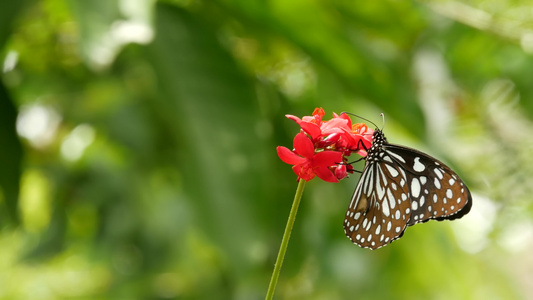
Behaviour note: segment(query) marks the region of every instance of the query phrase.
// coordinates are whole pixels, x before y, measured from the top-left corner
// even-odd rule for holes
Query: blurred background
[[[315,107],[324,107],[328,116],[348,110],[381,124],[380,112],[385,113],[385,132],[389,141],[420,149],[448,163],[463,178],[473,193],[473,211],[455,222],[431,222],[409,228],[402,239],[376,251],[356,247],[343,235],[343,220],[358,174],[336,184],[315,180],[307,183],[276,293],[278,299],[533,299],[533,4],[525,0],[442,1],[250,0],[3,0],[0,15],[0,52],[2,64],[0,91],[0,299],[264,299],[297,183],[291,168],[279,160],[274,147],[281,145],[290,147],[299,127],[283,115],[309,116]]]

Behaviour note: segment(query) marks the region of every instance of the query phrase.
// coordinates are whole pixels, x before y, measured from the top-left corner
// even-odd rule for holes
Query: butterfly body
[[[433,219],[438,220],[451,220],[462,217],[470,210],[472,203],[471,195],[467,187],[457,174],[442,162],[418,150],[398,145],[388,143],[382,131],[378,129],[374,131],[372,146],[368,149],[364,168],[349,205],[345,218],[344,224],[345,234],[356,244],[362,247],[373,249],[380,248],[401,237],[407,227]]]

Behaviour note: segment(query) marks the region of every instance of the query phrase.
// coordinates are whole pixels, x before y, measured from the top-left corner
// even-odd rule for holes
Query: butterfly
[[[372,144],[365,158],[365,165],[350,202],[344,221],[344,229],[347,236],[352,242],[364,248],[377,249],[402,237],[407,227],[434,219],[439,221],[459,219],[470,211],[472,204],[472,198],[470,192],[465,184],[454,171],[437,159],[420,151],[407,147],[388,143],[382,131],[377,129],[373,133]]]

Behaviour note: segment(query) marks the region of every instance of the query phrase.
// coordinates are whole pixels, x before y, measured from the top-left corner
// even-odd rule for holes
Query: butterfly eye
[[[368,151],[364,168],[349,205],[344,222],[345,234],[356,244],[364,248],[376,249],[386,245],[402,236],[407,226],[432,220],[451,220],[460,218],[470,211],[472,203],[471,194],[464,183],[455,172],[438,160],[422,152],[406,147],[387,143],[383,133],[377,129],[374,134],[373,145]]]

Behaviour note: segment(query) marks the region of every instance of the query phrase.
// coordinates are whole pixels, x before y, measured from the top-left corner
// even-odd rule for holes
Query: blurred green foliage
[[[380,123],[379,112],[385,112],[385,131],[390,141],[418,148],[447,161],[465,180],[475,196],[471,214],[455,222],[431,222],[409,228],[402,239],[374,252],[356,247],[344,235],[341,223],[358,175],[335,185],[314,180],[306,187],[276,293],[278,299],[525,299],[533,296],[533,256],[527,251],[533,242],[533,156],[533,56],[533,5],[526,1],[495,0],[477,1],[353,1],[121,0],[50,0],[36,1],[4,0],[0,12],[0,40],[3,68],[0,90],[0,299],[263,299],[296,187],[295,174],[276,157],[276,145],[290,146],[299,127],[283,115],[309,115],[315,107],[323,107],[327,113],[349,111]]]

